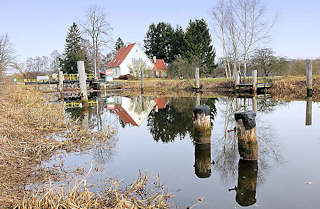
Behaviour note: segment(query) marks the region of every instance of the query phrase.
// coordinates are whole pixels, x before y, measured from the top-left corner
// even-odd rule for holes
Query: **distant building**
[[[130,67],[132,67],[134,62],[137,60],[141,60],[142,61],[146,64],[146,68],[154,70],[155,71],[151,74],[155,77],[167,77],[167,68],[165,64],[163,59],[157,59],[154,57],[153,59],[149,59],[147,55],[145,53],[137,44],[133,43],[122,47],[120,49],[110,63],[108,63],[107,68],[108,69],[112,69],[114,78],[117,78],[129,75],[130,73]],[[102,77],[105,73],[101,73]]]
[[[154,65],[153,69],[154,71],[153,73],[154,77],[159,78],[166,78],[167,76],[167,67],[163,59],[156,59],[156,57],[152,57],[154,58],[151,60]]]

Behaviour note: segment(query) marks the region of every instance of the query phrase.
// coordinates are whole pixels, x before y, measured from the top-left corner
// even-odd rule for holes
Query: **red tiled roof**
[[[154,65],[153,71],[154,70],[166,70],[167,68],[163,59],[156,59],[156,63],[155,64],[152,58],[151,61]]]
[[[135,43],[131,44],[127,45],[129,46],[124,46],[120,48],[120,49],[116,55],[108,65],[107,68],[119,67],[120,65],[127,56],[135,44]]]
[[[119,116],[121,119],[125,124],[129,123],[134,126],[138,126],[137,124],[133,119],[127,112],[124,108],[119,105],[115,105],[115,111]]]
[[[158,106],[158,109],[165,109],[167,102],[166,98],[157,98],[159,99],[155,99],[156,106]],[[156,107],[152,108],[155,109],[155,108]]]

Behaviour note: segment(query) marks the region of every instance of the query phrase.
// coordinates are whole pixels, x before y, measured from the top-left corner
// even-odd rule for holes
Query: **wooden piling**
[[[59,71],[58,74],[58,80],[59,82],[58,87],[58,91],[61,93],[59,94],[63,94],[63,86],[64,76],[62,71]]]
[[[86,75],[85,70],[84,61],[77,61],[77,65],[79,76],[80,91],[81,95],[82,106],[85,108],[87,108],[89,106],[88,103],[88,98],[86,82]]]
[[[195,87],[196,89],[200,89],[200,72],[199,67],[196,67],[195,70]]]
[[[307,126],[311,126],[312,124],[312,97],[308,97],[306,103],[306,118],[305,125]]]
[[[143,94],[144,78],[144,72],[143,71],[145,70],[141,69],[141,94]]]
[[[206,178],[210,177],[211,173],[211,130],[210,109],[207,105],[197,105],[193,110],[193,122],[195,130],[194,134],[195,152],[195,173],[198,178]],[[197,104],[200,104],[200,95],[201,94],[197,93]]]
[[[195,173],[198,178],[207,178],[211,176],[211,163],[212,165],[211,158],[211,143],[203,143],[205,144],[196,143],[195,146],[195,153],[194,151],[195,157],[195,163],[194,165],[195,169]]]
[[[197,92],[196,95],[196,106],[200,106],[201,104],[201,96],[199,92]]]
[[[241,158],[247,160],[257,160],[258,158],[258,147],[256,131],[255,117],[255,113],[250,111],[246,112],[238,113],[235,114],[237,135],[238,139],[238,151]]]
[[[257,91],[257,70],[253,70],[252,75],[252,84],[253,92],[256,93]]]
[[[236,202],[241,206],[248,206],[252,205],[257,202],[256,201],[256,188],[257,182],[258,166],[258,162],[259,161],[255,160],[250,161],[241,159],[239,160],[238,169],[238,184],[236,188]]]
[[[257,112],[257,96],[255,93],[254,96],[252,98],[252,105],[253,107],[252,108],[253,112]]]
[[[309,60],[306,60],[306,77],[307,93],[307,97],[311,97],[312,95],[312,65],[311,60],[307,59]]]
[[[239,72],[236,68],[235,70],[234,68],[233,73],[235,84],[236,88],[240,83],[240,77]]]

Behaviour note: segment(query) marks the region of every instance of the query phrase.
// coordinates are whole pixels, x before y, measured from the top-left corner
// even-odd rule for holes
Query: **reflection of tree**
[[[169,142],[174,141],[177,136],[182,139],[188,134],[193,138],[194,134],[194,130],[192,118],[192,111],[195,105],[195,98],[173,98],[169,100],[169,101],[165,109],[159,109],[158,112],[153,111],[149,114],[148,121],[148,126],[151,133],[155,141]],[[210,98],[201,100],[201,104],[207,104],[211,109],[213,115],[217,114],[215,105],[217,98]]]
[[[252,101],[248,98],[221,98],[218,109],[225,122],[223,136],[215,138],[213,148],[213,153],[215,164],[214,169],[218,171],[221,175],[221,177],[226,184],[233,183],[236,178],[238,170],[238,162],[239,158],[238,149],[238,143],[236,135],[232,130],[234,129],[235,125],[234,113],[249,110],[251,110]],[[273,162],[281,163],[281,155],[277,144],[273,140],[272,130],[269,124],[262,120],[261,114],[259,114],[260,110],[263,112],[268,112],[272,111],[274,106],[280,103],[258,99],[258,113],[256,119],[257,129],[256,127],[259,148],[258,149],[259,167],[258,180],[260,184],[264,181],[263,177],[265,172],[270,168]]]

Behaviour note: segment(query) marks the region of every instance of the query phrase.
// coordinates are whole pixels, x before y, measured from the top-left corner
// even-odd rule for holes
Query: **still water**
[[[66,111],[74,119],[84,120],[92,129],[102,129],[106,127],[116,130],[115,134],[105,145],[89,150],[71,154],[62,153],[59,157],[63,159],[64,165],[69,168],[82,167],[87,171],[92,160],[98,163],[101,171],[88,179],[89,183],[101,186],[107,177],[116,177],[128,183],[133,182],[137,178],[139,170],[146,171],[149,175],[160,176],[161,183],[168,187],[168,191],[174,195],[171,202],[179,208],[185,208],[197,202],[197,198],[202,198],[203,202],[194,208],[240,208],[244,207],[259,208],[320,208],[320,158],[319,154],[320,144],[320,122],[319,118],[320,110],[320,104],[304,101],[282,102],[266,96],[256,98],[201,98],[199,103],[209,105],[211,112],[211,134],[205,144],[195,142],[197,137],[193,123],[192,111],[199,99],[180,97],[165,98],[157,97],[133,97],[112,96],[104,98],[98,98],[94,100],[88,114],[83,114],[82,109],[69,104]],[[258,161],[240,160],[237,135],[234,130],[236,124],[234,113],[254,109],[255,99],[257,100],[256,127],[256,134],[258,142]],[[51,164],[58,159],[53,157]]]

